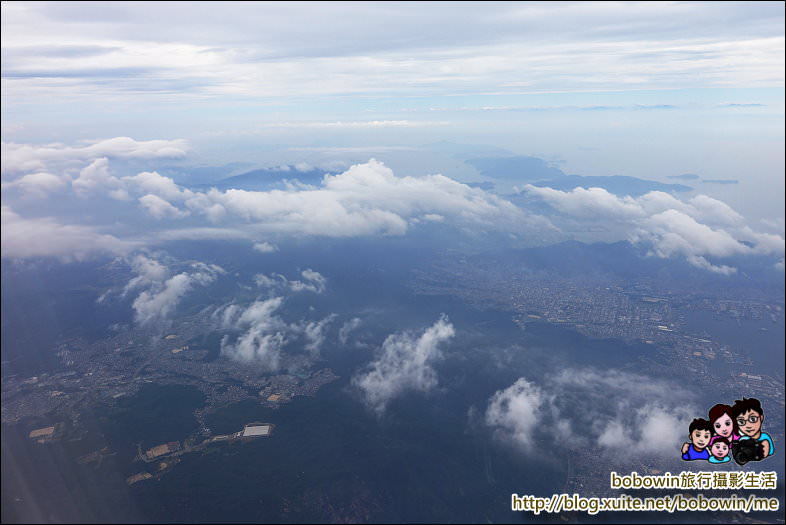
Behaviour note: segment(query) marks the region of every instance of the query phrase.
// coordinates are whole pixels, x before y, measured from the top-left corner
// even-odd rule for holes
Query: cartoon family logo
[[[713,464],[728,463],[733,458],[737,464],[743,465],[751,461],[759,461],[774,454],[773,440],[768,433],[762,431],[764,413],[759,400],[754,398],[744,398],[736,401],[733,406],[718,404],[711,408],[708,415],[709,419],[695,418],[689,426],[689,441],[682,445],[682,459],[687,461],[696,460],[706,460]]]

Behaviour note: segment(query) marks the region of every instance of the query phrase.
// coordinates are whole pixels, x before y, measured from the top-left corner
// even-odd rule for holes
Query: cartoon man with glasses
[[[766,458],[774,453],[774,448],[773,441],[769,434],[761,430],[764,418],[763,410],[759,400],[754,398],[744,398],[741,400],[737,400],[732,408],[732,414],[736,422],[741,435],[740,442],[751,439],[761,445],[761,459]]]

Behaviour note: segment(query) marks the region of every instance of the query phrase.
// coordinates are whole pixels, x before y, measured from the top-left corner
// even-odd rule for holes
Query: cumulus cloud
[[[130,291],[142,287],[146,288],[135,299],[132,304],[136,321],[142,324],[147,324],[155,320],[168,318],[184,296],[196,287],[205,286],[215,281],[217,277],[225,272],[220,266],[198,262],[191,264],[191,271],[185,271],[169,277],[169,270],[160,262],[142,255],[138,255],[132,260],[131,265],[137,276],[130,280],[123,291],[124,295]]]
[[[705,258],[701,256],[693,255],[688,255],[686,259],[693,266],[723,275],[731,275],[737,272],[737,268],[726,265],[714,265]]]
[[[335,314],[326,317],[319,321],[306,322],[303,326],[303,331],[306,341],[305,348],[314,357],[318,356],[320,350],[325,340],[325,327],[335,319]]]
[[[260,253],[270,253],[278,251],[278,247],[276,245],[266,242],[258,242],[253,244],[253,249]]]
[[[369,364],[366,371],[353,377],[352,384],[361,391],[368,406],[379,414],[383,413],[391,400],[408,390],[427,392],[437,385],[437,375],[432,365],[442,358],[441,345],[455,336],[455,329],[444,314],[441,318],[419,336],[409,332],[390,335],[386,338],[376,359]]]
[[[326,288],[327,281],[320,273],[310,269],[306,269],[301,272],[301,275],[305,281],[290,281],[289,285],[292,290],[296,292],[303,291],[310,291],[316,293],[323,293]]]
[[[223,327],[242,330],[242,334],[232,343],[229,334],[223,337],[221,343],[221,353],[229,358],[244,362],[255,362],[270,370],[278,370],[282,348],[287,340],[287,325],[276,313],[283,301],[283,297],[275,297],[265,300],[257,300],[244,309],[236,305],[231,305],[220,310],[217,315],[221,319]]]
[[[1,186],[4,191],[10,189],[19,189],[24,195],[42,198],[53,192],[62,188],[66,185],[66,180],[62,177],[46,172],[38,172],[34,173],[28,174],[12,181],[3,181]]]
[[[263,274],[256,274],[254,277],[255,284],[261,288],[273,288],[277,287],[281,285],[287,285],[288,281],[285,277],[279,274],[273,274],[270,276]]]
[[[183,218],[189,215],[188,210],[181,210],[160,197],[152,194],[148,194],[138,199],[141,205],[156,219],[170,218],[175,219]]]
[[[651,254],[661,258],[682,257],[693,266],[723,275],[730,275],[736,272],[736,268],[721,264],[713,264],[706,257],[729,257],[735,255],[766,254],[778,256],[784,253],[784,237],[776,234],[756,232],[744,223],[744,218],[732,208],[723,202],[705,195],[697,195],[684,202],[665,192],[654,191],[636,198],[628,196],[619,197],[601,188],[576,188],[570,191],[565,191],[526,185],[523,190],[530,195],[542,200],[568,219],[580,221],[581,225],[593,224],[615,230],[633,242],[649,242],[652,247]]]
[[[386,165],[373,159],[366,163],[354,165],[342,173],[325,176],[320,186],[291,186],[284,190],[248,191],[238,189],[194,191],[181,187],[170,178],[153,171],[144,171],[130,176],[116,177],[110,169],[110,153],[123,157],[155,157],[177,153],[163,141],[111,140],[83,148],[59,146],[9,148],[19,156],[29,159],[35,154],[41,154],[41,166],[55,159],[71,158],[72,164],[65,171],[77,176],[58,175],[47,172],[31,173],[3,183],[5,187],[27,188],[41,196],[68,183],[76,196],[87,199],[108,198],[135,203],[158,221],[189,218],[190,227],[179,232],[187,238],[256,238],[267,233],[339,237],[406,234],[410,227],[425,222],[438,222],[464,229],[539,233],[557,230],[547,219],[530,213],[497,196],[439,175],[397,177]],[[322,293],[325,284],[318,276],[304,274],[303,278],[288,282],[294,289]],[[178,237],[178,233],[157,232],[143,235],[150,243]],[[256,242],[254,249],[264,254],[278,249],[269,242]],[[295,165],[294,170],[306,170],[311,166]],[[205,219],[211,226],[198,224]]]
[[[29,159],[32,150],[41,153],[43,159],[71,158],[83,164],[75,178],[39,171],[3,183],[3,188],[22,188],[30,195],[45,196],[70,180],[74,193],[82,198],[106,196],[136,203],[152,217],[160,221],[189,218],[190,227],[180,232],[188,238],[258,238],[265,233],[338,237],[373,235],[404,235],[411,227],[431,221],[473,231],[497,231],[542,236],[544,232],[559,232],[550,219],[529,212],[479,188],[473,188],[441,175],[397,177],[387,166],[373,159],[366,163],[353,165],[342,173],[325,175],[321,185],[268,191],[224,190],[193,191],[175,184],[174,180],[151,170],[120,178],[110,174],[109,154],[126,158],[155,157],[185,153],[177,141],[136,141],[118,138],[77,149],[56,145],[38,148],[11,148],[11,152]],[[658,257],[681,257],[694,266],[728,276],[737,270],[712,259],[747,254],[785,255],[783,234],[758,232],[745,225],[743,217],[725,203],[702,194],[683,201],[670,194],[656,191],[637,197],[618,197],[601,188],[574,188],[571,192],[526,185],[522,191],[549,204],[557,212],[553,220],[566,222],[562,229],[596,227],[619,237],[652,245],[651,254]],[[260,286],[287,286],[296,291],[324,292],[325,282],[307,270],[302,277],[291,281],[277,276],[260,279]],[[253,249],[265,254],[277,249],[274,244],[257,241]],[[147,237],[151,243],[178,237],[165,231]],[[293,170],[306,170],[310,166],[302,165]],[[211,227],[198,224],[205,219]]]
[[[684,213],[676,210],[667,210],[647,218],[643,223],[646,233],[652,235],[655,253],[660,257],[669,257],[676,254],[686,255],[711,255],[723,257],[749,252],[750,248],[735,239],[727,232],[721,229],[715,230]]]
[[[302,280],[289,280],[284,276],[280,274],[271,274],[270,276],[263,274],[256,274],[254,277],[255,284],[261,288],[280,289],[288,289],[294,292],[299,292],[306,291],[316,293],[323,293],[326,288],[327,282],[326,278],[316,271],[309,269],[301,271]]]
[[[285,299],[279,296],[263,300],[259,299],[245,307],[235,304],[226,305],[217,309],[213,314],[213,318],[222,329],[231,330],[240,333],[235,337],[228,334],[222,338],[221,347],[222,355],[246,363],[254,363],[272,371],[280,369],[285,346],[291,342],[300,342],[300,347],[312,358],[318,358],[322,346],[326,339],[326,328],[336,318],[334,314],[329,315],[320,320],[312,321],[303,320],[298,322],[288,323],[278,314]]]
[[[137,275],[128,282],[124,288],[123,295],[137,288],[153,286],[156,283],[163,283],[169,276],[169,269],[163,264],[157,260],[142,254],[138,254],[133,257],[128,262],[132,269]]]
[[[732,225],[740,224],[745,220],[741,215],[725,203],[721,201],[705,195],[698,195],[690,199],[690,203],[696,211],[695,216],[703,222]]]
[[[496,392],[489,401],[485,416],[485,423],[496,428],[522,447],[528,449],[533,446],[534,433],[543,417],[541,411],[545,401],[544,394],[540,388],[521,377],[514,384],[507,388]]]
[[[92,193],[99,191],[111,191],[121,189],[122,184],[120,180],[109,173],[109,162],[107,158],[103,157],[93,161],[88,165],[80,170],[78,177],[71,182],[73,188],[76,195],[81,197],[85,197]]]
[[[57,257],[67,260],[83,260],[91,256],[99,254],[120,255],[128,253],[138,246],[138,242],[119,239],[111,235],[101,233],[88,226],[58,223],[55,219],[49,217],[31,218],[23,218],[12,210],[9,206],[2,205],[2,236],[0,236],[0,244],[3,258],[52,257]]]
[[[630,196],[618,197],[602,188],[586,188],[578,187],[569,192],[560,191],[547,187],[539,187],[527,184],[524,188],[528,193],[539,197],[559,211],[574,216],[610,219],[630,219],[644,216],[644,212],[641,206]]]
[[[129,187],[133,188],[142,193],[153,194],[167,200],[182,200],[194,195],[190,190],[180,188],[171,178],[163,176],[155,172],[142,172],[134,176],[123,177],[123,182],[127,183]]]
[[[382,163],[372,159],[368,163],[355,165],[339,175],[325,175],[321,188],[309,189],[274,190],[265,192],[230,189],[222,192],[216,189],[194,195],[186,200],[186,206],[195,213],[202,214],[214,220],[238,220],[251,224],[257,230],[282,233],[337,237],[380,234],[401,235],[407,232],[410,223],[419,217],[428,216],[432,220],[442,219],[457,226],[471,226],[494,229],[520,230],[528,228],[554,229],[546,219],[529,214],[509,202],[477,188],[473,188],[441,175],[431,175],[423,177],[398,177]]]
[[[640,454],[672,456],[676,453],[690,421],[701,414],[691,393],[671,382],[617,370],[566,369],[546,377],[539,385],[522,377],[512,385],[493,394],[489,400],[485,413],[485,423],[494,429],[496,436],[528,451],[538,444],[550,443],[570,448],[595,448],[613,457],[628,458]]]
[[[353,318],[343,324],[339,330],[339,340],[342,345],[346,345],[350,333],[359,328],[363,321],[359,318]]]
[[[3,173],[14,173],[35,170],[40,170],[3,183],[3,189],[19,188],[28,195],[42,198],[70,183],[74,194],[81,198],[110,196],[114,200],[131,201],[131,193],[145,196],[139,199],[140,204],[156,218],[174,218],[187,216],[188,212],[176,208],[168,201],[184,199],[195,196],[191,191],[178,187],[172,179],[160,175],[156,172],[143,172],[136,175],[120,178],[113,175],[110,170],[110,158],[131,159],[152,159],[183,156],[186,151],[186,141],[137,141],[124,136],[97,142],[88,146],[77,148],[56,144],[45,146],[20,145],[11,143],[3,143]],[[219,211],[207,209],[202,212],[212,219]],[[78,170],[77,176],[72,178],[69,174]]]

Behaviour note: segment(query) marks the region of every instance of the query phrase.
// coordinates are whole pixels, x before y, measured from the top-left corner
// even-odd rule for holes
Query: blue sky
[[[466,181],[473,177],[421,148],[438,141],[495,146],[514,154],[538,156],[575,175],[626,175],[668,182],[678,174],[695,173],[705,180],[736,180],[738,184],[703,184],[698,190],[733,207],[752,224],[782,235],[784,209],[784,8],[780,2],[677,2],[329,3],[3,2],[2,7],[2,137],[4,149],[4,205],[33,210],[28,201],[13,202],[14,192],[34,183],[49,189],[84,188],[85,180],[75,185],[76,172],[58,172],[21,181],[25,165],[53,170],[54,166],[19,151],[42,153],[41,146],[54,143],[59,161],[75,162],[71,149],[119,137],[132,137],[150,161],[166,158],[160,151],[182,151],[177,162],[195,165],[247,161],[261,166],[277,163],[366,162],[372,157],[383,159],[399,175],[423,175],[438,172]],[[94,153],[116,151],[101,145],[78,157],[88,163],[98,160]],[[152,140],[172,141],[176,148],[150,146]],[[121,192],[120,184],[104,178],[111,191]]]

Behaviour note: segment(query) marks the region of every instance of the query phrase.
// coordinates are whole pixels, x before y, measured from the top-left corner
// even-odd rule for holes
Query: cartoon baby
[[[730,448],[728,439],[721,436],[715,436],[709,448],[710,454],[708,461],[715,464],[729,462],[731,459],[729,452]]]

